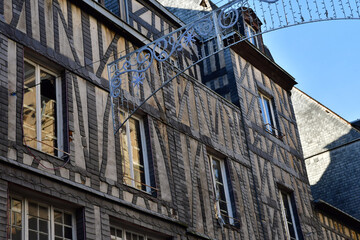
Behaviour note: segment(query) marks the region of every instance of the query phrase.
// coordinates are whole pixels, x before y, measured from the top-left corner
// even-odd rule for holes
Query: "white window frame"
[[[209,155],[210,166],[211,170],[213,186],[214,188],[214,193],[216,193],[216,183],[214,171],[213,166],[213,159],[214,159],[220,162],[220,165],[222,177],[225,195],[227,206],[229,222],[229,224],[234,225],[234,219],[229,190],[229,187],[227,181],[227,176],[225,166],[225,160]],[[219,201],[216,201],[216,205],[218,212],[219,215],[221,216],[220,206]]]
[[[137,236],[141,236],[145,240],[151,239],[152,240],[160,240],[160,238],[152,236],[151,234],[151,236],[145,233],[138,233],[142,230],[141,229],[137,229],[136,233],[134,230],[129,230],[126,228],[119,227],[115,225],[110,225],[110,239],[112,240],[116,240],[121,239],[124,240],[130,240],[128,239],[127,239],[126,234],[127,232],[132,234],[136,234]],[[119,238],[117,235],[116,238],[113,238],[114,235],[111,235],[111,228],[114,228],[116,232],[116,230],[120,230],[122,231],[122,235],[121,238]]]
[[[271,117],[270,115],[271,120],[269,119],[266,113],[264,114],[265,118],[265,126],[266,130],[274,134],[276,135],[274,136],[279,136],[279,133],[277,129],[277,125],[274,112],[273,105],[273,99],[266,96],[260,92],[259,91],[259,95],[261,99],[262,109],[266,110],[265,104],[264,103],[264,99],[266,99],[269,103],[269,110]],[[264,122],[264,119],[262,113],[261,114],[261,118]],[[270,125],[271,127],[271,129],[267,126]],[[271,122],[272,120],[273,124],[272,126]]]
[[[135,116],[131,116],[126,122],[124,126],[126,127],[126,131],[128,146],[129,160],[131,180],[131,187],[132,187],[141,191],[144,191],[135,187],[135,180],[133,162],[133,155],[132,150],[129,120],[132,118],[138,121],[139,122],[140,132],[141,143],[143,156],[144,170],[145,180],[146,192],[149,193],[151,192],[150,184],[149,167],[147,151],[146,142],[146,137],[144,127],[143,119],[141,119]],[[123,111],[121,111],[124,115],[125,119],[128,117],[128,113]],[[123,171],[124,173],[124,168]]]
[[[293,210],[293,206],[291,202],[290,194],[286,192],[280,190],[279,192],[280,198],[282,215],[284,223],[287,236],[287,237],[289,240],[291,239],[288,225],[288,221],[286,217],[285,207],[284,204],[282,194],[285,194],[289,207],[291,218],[291,219],[294,229],[295,236],[296,240],[299,240],[298,232],[297,231],[297,227]]]
[[[48,239],[50,240],[54,240],[55,238],[55,229],[54,210],[58,210],[59,211],[64,212],[72,216],[72,238],[77,240],[76,235],[76,218],[74,213],[51,205],[40,202],[39,201],[26,198],[17,196],[18,195],[10,195],[11,198],[14,198],[22,202],[22,214],[21,212],[22,219],[22,233],[21,235],[22,239],[27,240],[31,240],[28,233],[29,231],[28,221],[29,219],[29,202],[32,202],[38,204],[39,206],[43,206],[48,208],[49,224],[48,223],[49,230]],[[7,217],[11,218],[11,214]],[[10,208],[9,211],[11,210]]]
[[[245,22],[244,26],[245,28],[245,36],[248,37],[248,41],[252,43],[252,44],[258,48],[259,48],[259,45],[258,40],[256,34],[258,33],[255,30],[249,23]]]
[[[58,151],[57,157],[62,157],[63,153],[62,151],[64,148],[63,134],[62,129],[63,131],[62,98],[62,89],[61,78],[55,73],[43,67],[37,63],[28,59],[24,59],[24,61],[31,65],[35,67],[35,77],[36,99],[36,130],[37,150],[42,151],[41,140],[42,142],[41,129],[41,87],[40,78],[41,70],[55,77],[56,95],[56,108],[57,120],[56,118],[57,126],[57,145]]]

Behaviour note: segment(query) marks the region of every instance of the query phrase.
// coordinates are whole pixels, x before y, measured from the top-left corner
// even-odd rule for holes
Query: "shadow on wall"
[[[310,180],[311,188],[314,199],[322,199],[334,206],[360,220],[360,138],[355,139],[352,131],[351,131],[326,146],[329,152],[323,153],[309,159],[311,166],[310,172],[318,171],[319,177],[317,182]]]

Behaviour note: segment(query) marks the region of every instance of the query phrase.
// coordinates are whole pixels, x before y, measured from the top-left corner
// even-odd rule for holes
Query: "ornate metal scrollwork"
[[[284,0],[280,1],[276,0],[234,0],[193,22],[170,33],[125,56],[118,59],[108,65],[109,83],[113,107],[120,105],[115,102],[120,99],[125,111],[129,111],[129,117],[160,89],[157,89],[149,95],[145,96],[141,89],[145,80],[155,62],[159,64],[165,64],[161,88],[177,76],[201,61],[229,47],[247,39],[251,40],[258,35],[281,28],[312,22],[339,19],[360,19],[360,0],[348,0],[330,1],[326,4],[324,0]],[[192,56],[186,64],[175,67],[169,67],[168,64],[186,51],[198,56]],[[199,52],[203,44],[207,44],[212,41],[218,45],[213,52]],[[126,120],[114,126],[115,134]],[[118,117],[113,108],[113,122],[119,122]],[[128,100],[129,96],[133,98],[131,105]],[[246,24],[252,28],[243,30]],[[135,92],[141,93],[135,97]]]

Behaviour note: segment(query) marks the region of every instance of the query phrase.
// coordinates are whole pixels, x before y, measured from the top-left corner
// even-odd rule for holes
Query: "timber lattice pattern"
[[[184,73],[193,76],[191,68],[200,62],[244,40],[250,40],[255,36],[279,29],[307,23],[332,20],[351,19],[360,19],[360,0],[250,0],[235,0],[215,10],[193,22],[174,31],[116,60],[108,65],[109,80],[113,117],[114,133],[115,135],[125,122],[143,105],[171,81]],[[154,78],[160,78],[161,85],[156,86],[149,83],[150,91],[145,91],[145,83],[149,77]],[[212,52],[202,50],[205,44],[212,44],[216,46]],[[128,112],[127,118],[120,119],[119,109]]]

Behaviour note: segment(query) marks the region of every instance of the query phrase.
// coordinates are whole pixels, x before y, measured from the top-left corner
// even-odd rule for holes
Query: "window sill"
[[[152,198],[156,199],[157,193],[157,191],[159,190],[155,189],[152,191],[148,191],[150,192],[143,190],[142,190],[127,184],[123,182],[123,186],[124,186],[129,190],[130,190],[131,193],[136,193],[145,194],[143,195],[154,197]]]
[[[265,124],[263,127],[264,131],[268,133],[281,141],[283,141],[283,137],[286,136],[279,131],[279,130],[272,126],[268,124]],[[269,125],[273,131],[269,130],[268,127]]]
[[[65,159],[71,156],[69,155],[64,154],[62,157],[55,156],[37,149],[36,149],[25,144],[23,144],[24,148],[26,148],[27,151],[24,152],[29,155],[35,160],[35,159],[39,162],[42,160],[47,160],[52,164],[54,164],[54,161],[61,161],[60,165],[61,164],[62,164],[68,160]],[[36,159],[37,156],[35,155],[41,155],[38,157],[42,159]]]

